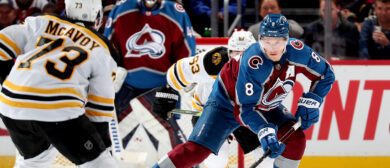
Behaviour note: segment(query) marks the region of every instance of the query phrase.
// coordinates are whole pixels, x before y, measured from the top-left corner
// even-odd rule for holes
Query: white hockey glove
[[[126,78],[127,74],[127,70],[125,68],[118,66],[115,79],[114,82],[114,88],[116,93],[120,90]]]

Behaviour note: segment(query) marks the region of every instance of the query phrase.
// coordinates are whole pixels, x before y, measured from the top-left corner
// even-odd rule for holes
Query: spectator
[[[58,15],[60,14],[60,12],[56,4],[52,2],[47,3],[45,6],[44,6],[42,10],[42,14]]]
[[[197,32],[203,34],[205,30],[205,28],[209,28],[210,27],[211,5],[211,0],[194,0],[192,1],[191,2],[191,20],[193,24],[195,32]],[[223,8],[224,0],[219,0],[218,3],[219,7],[218,8],[218,19],[219,25],[218,36],[220,37],[224,36],[223,31],[224,12]],[[228,9],[229,11],[229,23],[232,23],[237,14],[237,0],[230,0]],[[246,0],[242,0],[242,11],[244,14],[244,10],[246,6]]]
[[[349,0],[340,2],[341,8],[340,15],[341,13],[342,18],[353,23],[357,26],[359,32],[361,31],[361,27],[362,23],[366,17],[370,17],[374,15],[373,12],[373,8],[374,0]]]
[[[367,18],[363,23],[360,35],[359,44],[359,49],[360,55],[362,59],[390,59],[390,41],[389,43],[390,35],[390,0],[376,0],[374,8],[375,16],[371,18]]]
[[[260,0],[260,6],[259,11],[261,18],[263,18],[269,14],[281,14],[281,9],[278,0]],[[296,21],[289,19],[288,18],[288,22],[290,26],[290,31],[289,36],[294,38],[298,38],[301,37],[304,31],[304,30]],[[261,21],[251,26],[250,26],[248,30],[253,34],[256,39],[258,38],[259,34],[260,25]]]
[[[343,1],[341,5],[342,6],[344,15],[346,19],[352,22],[362,23],[366,17],[373,15],[373,8],[374,0],[352,0],[349,2],[345,2]]]
[[[337,0],[332,0],[331,8],[332,22],[331,24],[332,28],[332,47],[331,56],[325,56],[332,59],[358,59],[358,50],[357,52],[358,45],[359,33],[356,25],[342,18],[340,14],[339,5]],[[320,12],[322,17],[318,20],[311,23],[305,28],[304,39],[305,43],[318,52],[319,54],[324,56],[324,40],[325,42],[324,34],[325,30],[324,26],[325,12],[325,0],[320,0]]]
[[[119,81],[116,86],[118,90],[115,99],[115,104],[119,121],[126,117],[132,110],[129,102],[133,99],[145,93],[144,97],[151,104],[154,98],[154,93],[149,91],[155,88],[167,85],[166,77],[166,73],[169,67],[180,59],[189,56],[195,55],[195,39],[192,33],[192,27],[189,18],[184,9],[181,5],[174,2],[162,0],[128,0],[118,2],[108,17],[104,34],[111,41],[121,54],[123,60],[123,64],[119,74],[117,72],[117,79],[123,79],[121,84]],[[175,139],[172,144],[174,146],[180,143],[180,139]],[[168,121],[172,125],[177,122],[174,118]],[[122,144],[126,145],[128,141]],[[175,71],[175,74],[179,73]]]
[[[13,3],[14,7],[17,11],[17,23],[23,22],[26,17],[35,15],[40,14],[42,13],[43,7],[49,2],[46,0],[13,0]]]
[[[0,30],[6,27],[15,23],[16,14],[14,8],[13,9],[13,4],[12,0],[0,0]]]

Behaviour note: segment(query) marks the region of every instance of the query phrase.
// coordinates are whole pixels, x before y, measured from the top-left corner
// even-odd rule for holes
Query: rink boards
[[[381,168],[390,167],[390,74],[390,61],[371,61],[352,60],[348,61],[329,61],[333,66],[336,77],[336,81],[321,107],[320,121],[311,128],[305,132],[307,140],[307,145],[304,157],[300,167],[314,167],[318,168],[327,167],[374,167]],[[4,129],[4,125],[0,122],[0,168],[9,168],[13,163],[13,156],[15,153],[15,149],[7,133]],[[292,93],[289,94],[283,104],[293,112],[296,110],[296,103],[303,92],[308,90],[309,81],[304,76],[298,76]],[[215,46],[227,44],[227,39],[197,39],[198,50],[204,50]]]

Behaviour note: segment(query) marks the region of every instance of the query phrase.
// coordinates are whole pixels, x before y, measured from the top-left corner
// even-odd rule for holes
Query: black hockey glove
[[[175,90],[171,88],[171,87],[167,85],[156,89],[155,99],[154,100],[152,108],[152,112],[161,118],[165,120],[169,119],[168,118],[168,112],[172,110],[176,107],[176,103],[177,103],[179,97],[179,93]]]

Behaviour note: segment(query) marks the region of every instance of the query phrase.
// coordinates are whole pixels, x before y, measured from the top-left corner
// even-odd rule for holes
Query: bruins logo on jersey
[[[217,65],[221,63],[222,57],[220,53],[218,52],[217,52],[213,54],[212,57],[212,63],[217,66]]]
[[[203,59],[203,64],[206,71],[209,75],[217,75],[224,65],[225,63],[229,61],[229,59],[228,52],[226,47],[218,47],[211,50],[206,53]]]

